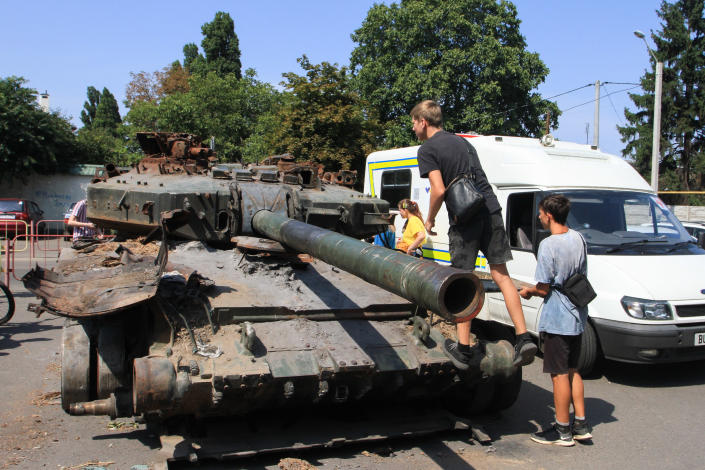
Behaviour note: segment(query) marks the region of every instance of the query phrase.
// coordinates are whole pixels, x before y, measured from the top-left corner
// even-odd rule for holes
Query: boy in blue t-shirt
[[[583,330],[587,317],[587,307],[578,308],[558,289],[569,277],[578,272],[587,275],[586,245],[581,235],[567,226],[566,222],[571,202],[563,195],[551,194],[539,202],[539,219],[544,228],[552,234],[540,244],[537,257],[537,266],[535,276],[536,286],[522,288],[519,295],[527,300],[536,295],[544,298],[538,329],[544,345],[544,360],[543,371],[550,374],[552,379],[556,421],[554,425],[532,435],[531,439],[537,443],[573,446],[576,440],[592,439],[589,426],[585,418],[584,385],[577,368]],[[572,402],[575,414],[573,425],[570,424],[570,406]]]

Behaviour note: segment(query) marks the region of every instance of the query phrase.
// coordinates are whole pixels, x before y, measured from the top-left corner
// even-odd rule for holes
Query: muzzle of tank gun
[[[279,242],[293,249],[310,255],[359,277],[372,284],[379,286],[447,319],[459,323],[474,318],[481,310],[484,300],[484,290],[481,282],[472,272],[441,265],[429,260],[418,259],[383,247],[373,245],[335,232],[311,225],[262,209],[253,215],[252,226],[259,234]]]

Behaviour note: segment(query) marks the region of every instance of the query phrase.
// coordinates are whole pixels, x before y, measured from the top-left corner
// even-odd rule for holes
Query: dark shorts
[[[567,374],[570,369],[577,369],[578,363],[578,359],[581,349],[581,342],[582,334],[573,336],[561,335],[553,334],[542,332],[541,335],[543,347],[544,362],[543,363],[543,372],[553,374]]]
[[[474,270],[478,251],[482,251],[489,264],[502,264],[512,260],[512,255],[504,225],[501,210],[491,214],[484,208],[469,222],[462,224],[451,225],[448,233],[451,261],[452,266],[462,269]]]

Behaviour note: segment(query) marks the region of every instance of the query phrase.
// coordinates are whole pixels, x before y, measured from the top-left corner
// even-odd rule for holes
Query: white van
[[[582,234],[588,245],[588,276],[598,296],[589,306],[589,321],[584,335],[580,370],[588,372],[600,356],[619,361],[639,363],[674,362],[705,359],[705,253],[639,174],[622,159],[590,146],[542,139],[490,136],[460,135],[472,142],[502,207],[513,256],[507,267],[513,279],[534,284],[537,244],[548,235],[537,219],[539,201],[549,193],[562,193],[572,201],[568,225]],[[416,158],[418,146],[374,152],[366,160],[365,193],[385,199],[395,208],[398,200],[408,198],[417,201],[424,217],[429,209],[429,180],[420,178]],[[447,235],[447,211],[443,207],[436,218],[436,236],[429,236],[423,249],[424,257],[449,265],[450,258]],[[478,318],[512,325],[500,292],[490,293]],[[536,336],[543,299],[535,297],[522,302],[528,330]],[[489,267],[481,253],[476,264],[477,271],[489,272]],[[397,234],[401,234],[402,220],[397,220]]]

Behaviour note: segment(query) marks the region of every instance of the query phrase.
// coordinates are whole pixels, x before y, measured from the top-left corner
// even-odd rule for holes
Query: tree
[[[239,79],[241,76],[241,67],[239,41],[234,29],[234,22],[228,13],[221,12],[217,12],[213,21],[202,26],[202,33],[204,37],[201,44],[204,51],[209,71],[213,71],[222,76],[232,73]]]
[[[100,93],[97,89],[90,85],[87,89],[87,100],[82,107],[84,108],[81,112],[80,118],[83,123],[85,127],[91,127],[96,115],[97,108],[100,100]]]
[[[29,172],[50,173],[61,167],[72,164],[76,155],[76,146],[70,123],[57,113],[45,113],[38,106],[36,100],[37,91],[23,86],[26,82],[23,78],[11,76],[0,80],[0,180],[17,178],[25,180]]]
[[[158,72],[150,73],[143,71],[137,73],[129,72],[131,79],[126,88],[125,101],[125,106],[130,107],[137,101],[143,101],[156,102],[160,97],[160,88]]]
[[[228,13],[217,12],[212,22],[203,24],[201,30],[204,37],[201,43],[205,56],[199,53],[198,48],[195,44],[191,43],[186,44],[183,49],[184,57],[184,66],[191,74],[206,74],[211,71],[222,77],[229,74],[234,74],[238,79],[242,79],[239,40],[234,30],[234,22]]]
[[[151,102],[156,103],[165,96],[176,93],[188,91],[188,82],[189,72],[182,66],[179,61],[175,61],[169,66],[151,73],[141,71],[137,73],[130,72],[131,79],[126,88],[126,94],[125,105],[129,108],[133,107],[136,102]]]
[[[352,38],[358,44],[351,56],[355,87],[379,114],[385,126],[385,146],[408,145],[414,141],[408,114],[415,104],[425,99],[434,99],[443,107],[445,128],[450,131],[473,131],[509,135],[533,136],[542,134],[542,118],[549,110],[555,126],[559,112],[557,106],[531,91],[546,79],[548,69],[537,54],[526,51],[526,43],[520,32],[516,8],[512,3],[502,0],[458,0],[451,2],[439,0],[401,0],[401,4],[373,5],[361,27],[353,33]]]
[[[186,132],[195,134],[203,138],[214,136],[219,157],[225,161],[236,161],[242,158],[245,141],[253,132],[259,117],[271,111],[276,102],[277,93],[270,85],[259,82],[255,78],[254,71],[248,70],[243,78],[239,79],[233,74],[220,76],[214,72],[203,75],[193,74],[189,79],[189,91],[165,96],[159,103],[141,102],[132,107],[125,119],[135,131],[147,130],[169,132]]]
[[[80,155],[80,162],[104,165],[110,163],[120,166],[126,166],[136,162],[143,156],[140,151],[136,140],[128,138],[132,131],[129,126],[120,125],[113,129],[107,129],[98,127],[94,128],[83,128],[78,131],[76,139],[77,149],[77,154]]]
[[[170,67],[165,67],[159,75],[159,82],[160,86],[159,91],[159,95],[162,96],[171,95],[177,93],[184,93],[189,91],[189,86],[188,82],[189,74],[186,68],[182,67],[179,61],[174,61]]]
[[[322,163],[327,170],[351,169],[362,170],[366,154],[374,150],[375,144],[375,137],[380,131],[371,109],[367,109],[357,93],[351,89],[349,72],[346,67],[339,68],[326,62],[316,65],[310,63],[305,55],[297,60],[305,72],[305,77],[291,73],[283,74],[287,81],[284,85],[292,97],[280,114],[281,123],[274,132],[274,140],[277,144],[276,149],[278,153],[288,152],[300,159],[311,160]]]
[[[705,185],[705,130],[702,123],[705,118],[705,33],[704,0],[679,0],[673,3],[662,2],[658,15],[662,20],[662,30],[650,35],[656,45],[655,57],[664,62],[660,146],[662,155],[659,165],[659,187],[675,190],[687,190],[702,189]],[[650,178],[653,129],[654,80],[655,72],[649,71],[640,79],[644,94],[629,94],[637,109],[633,112],[625,108],[625,114],[628,124],[618,128],[626,145],[622,153],[625,157],[633,159],[636,169],[646,178]],[[651,57],[651,65],[655,68],[655,61]]]
[[[95,117],[92,123],[92,127],[96,127],[106,129],[115,129],[122,121],[120,116],[117,102],[114,96],[107,88],[104,87],[95,113]]]

